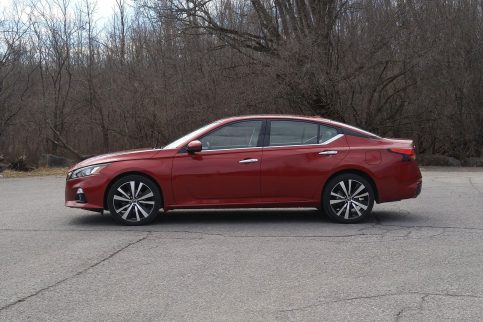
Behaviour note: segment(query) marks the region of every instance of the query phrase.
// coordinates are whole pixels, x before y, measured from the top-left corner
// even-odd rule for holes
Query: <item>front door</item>
[[[181,206],[197,205],[240,204],[253,201],[260,197],[260,170],[262,153],[260,145],[263,120],[250,120],[231,123],[218,128],[198,139],[202,142],[203,148],[201,152],[192,154],[185,152],[179,153],[173,160],[172,183],[176,205]]]

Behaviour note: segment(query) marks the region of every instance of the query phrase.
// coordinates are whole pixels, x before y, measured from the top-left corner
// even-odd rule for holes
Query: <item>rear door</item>
[[[263,153],[263,160],[261,168],[261,197],[266,202],[273,202],[286,203],[302,201],[309,202],[319,201],[322,186],[331,170],[342,160],[348,151],[348,146],[344,135],[336,128],[316,122],[297,120],[274,119],[267,122],[267,133],[264,144]]]

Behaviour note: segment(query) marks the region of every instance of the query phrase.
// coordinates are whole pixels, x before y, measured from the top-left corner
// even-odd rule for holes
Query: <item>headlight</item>
[[[98,165],[94,165],[80,168],[72,171],[68,173],[67,178],[68,179],[72,179],[89,176],[97,173],[103,168],[109,165],[110,164],[96,164]]]

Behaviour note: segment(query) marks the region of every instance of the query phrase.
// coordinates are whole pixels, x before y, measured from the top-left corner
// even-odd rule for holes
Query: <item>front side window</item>
[[[229,124],[208,134],[200,139],[204,150],[210,150],[231,149],[244,148],[257,147],[261,129],[262,129],[262,120],[254,120],[252,121],[246,121]]]
[[[220,123],[220,121],[216,121],[212,123],[204,126],[190,133],[189,133],[165,146],[163,149],[172,149],[176,148],[180,146],[180,144],[185,143],[190,141],[203,132],[209,128],[219,123]]]
[[[270,130],[269,146],[282,146],[299,145],[318,144],[318,124],[310,122],[296,121],[271,121]]]

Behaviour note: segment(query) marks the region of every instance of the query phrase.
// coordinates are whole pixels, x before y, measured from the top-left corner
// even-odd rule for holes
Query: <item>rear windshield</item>
[[[369,137],[377,139],[381,139],[382,137],[378,135],[361,129],[353,126],[341,123],[334,121],[332,121],[332,124],[340,126],[343,130],[346,129],[351,130],[358,133],[365,135]]]

